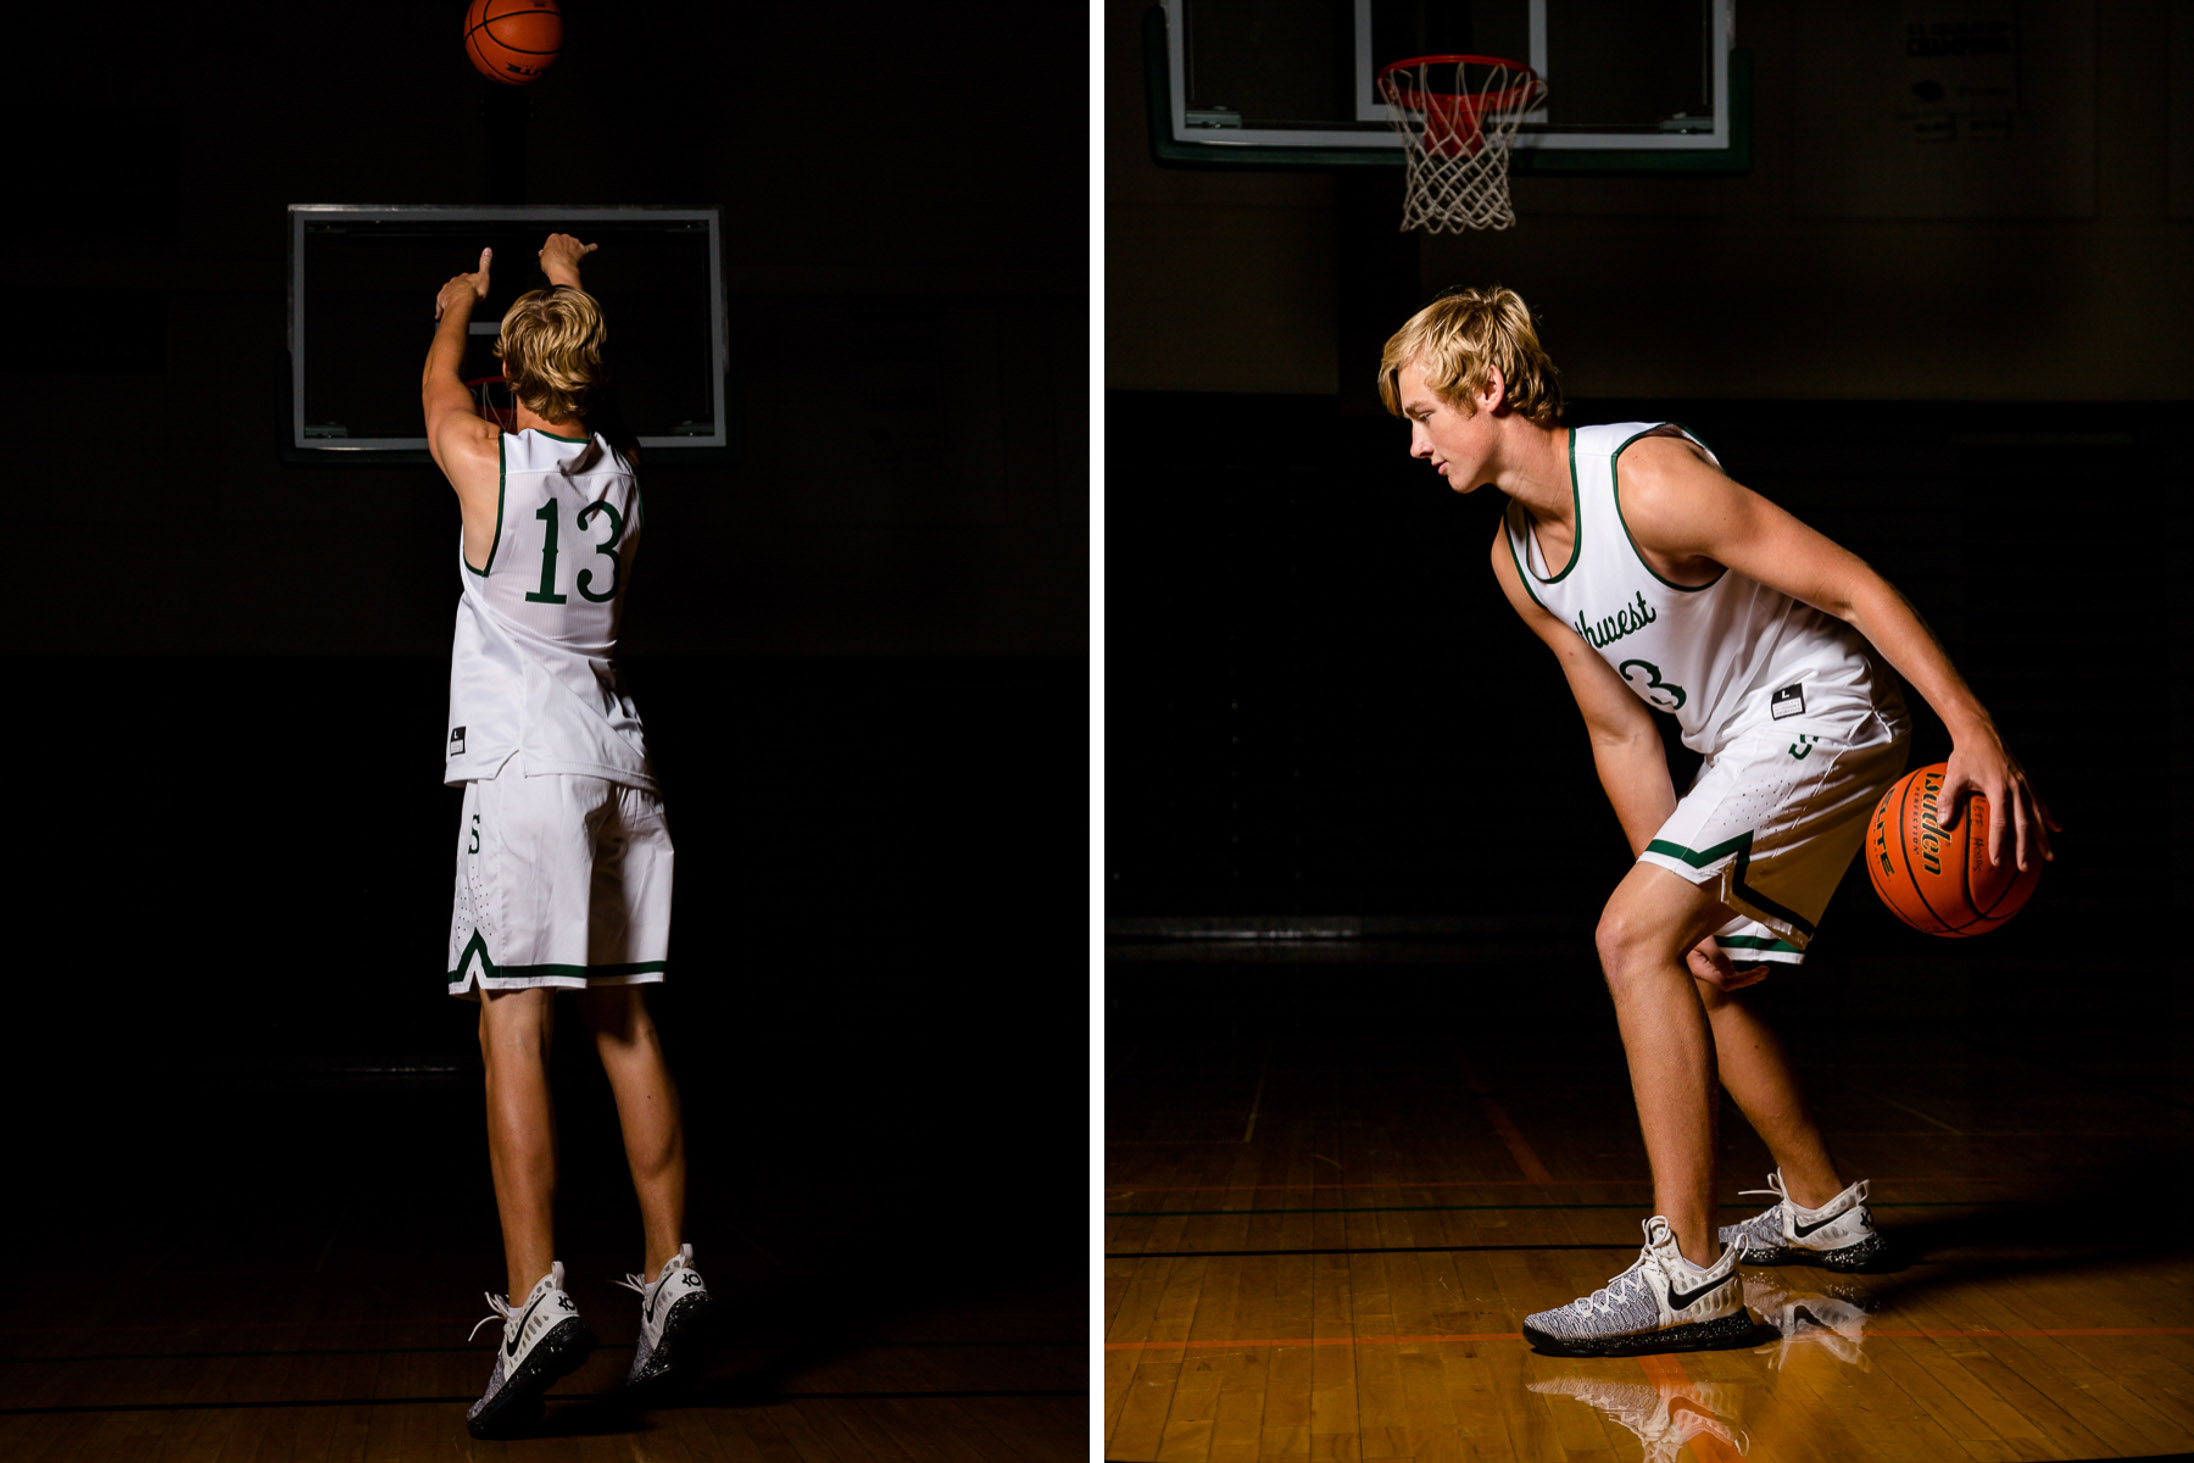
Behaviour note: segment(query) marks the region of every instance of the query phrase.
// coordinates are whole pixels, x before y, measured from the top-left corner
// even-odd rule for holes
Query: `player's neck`
[[[1541,427],[1517,416],[1510,419],[1504,436],[1500,465],[1493,484],[1544,523],[1568,525],[1574,513],[1572,486],[1568,459],[1569,429],[1565,427]]]
[[[551,422],[519,404],[514,411],[512,427],[513,432],[532,429],[563,437],[586,439],[592,437],[582,417],[573,417]]]

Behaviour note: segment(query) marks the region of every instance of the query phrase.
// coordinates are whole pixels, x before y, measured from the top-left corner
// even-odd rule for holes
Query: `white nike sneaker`
[[[1811,1265],[1846,1273],[1876,1271],[1891,1268],[1896,1264],[1887,1240],[1873,1228],[1866,1204],[1868,1181],[1856,1181],[1817,1209],[1802,1209],[1789,1200],[1779,1168],[1769,1176],[1767,1189],[1740,1192],[1772,1196],[1779,1202],[1749,1220],[1719,1229],[1718,1236],[1724,1245],[1744,1245],[1746,1265]]]
[[[644,1297],[634,1360],[625,1385],[628,1393],[672,1390],[696,1378],[702,1361],[702,1348],[715,1306],[701,1277],[692,1266],[692,1245],[686,1244],[665,1263],[654,1282],[646,1282],[641,1274],[628,1275],[620,1284]]]
[[[1547,1354],[1569,1356],[1622,1356],[1671,1351],[1716,1349],[1750,1344],[1754,1336],[1754,1322],[1744,1305],[1736,1264],[1740,1249],[1727,1247],[1713,1265],[1701,1270],[1682,1256],[1665,1217],[1656,1215],[1642,1223],[1647,1241],[1635,1263],[1592,1295],[1526,1318],[1522,1333],[1535,1349]]]
[[[468,1428],[475,1437],[501,1436],[538,1418],[544,1410],[542,1396],[552,1385],[582,1364],[596,1345],[596,1337],[579,1316],[574,1302],[563,1288],[564,1268],[559,1260],[530,1291],[522,1308],[490,1293],[485,1297],[493,1313],[475,1326],[474,1331],[499,1318],[505,1323],[485,1395],[467,1411]]]

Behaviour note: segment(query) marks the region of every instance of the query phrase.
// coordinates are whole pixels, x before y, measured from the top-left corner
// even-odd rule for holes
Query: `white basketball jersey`
[[[641,723],[614,664],[623,594],[630,575],[641,521],[640,495],[634,470],[600,435],[584,441],[530,429],[501,435],[502,480],[494,539],[485,569],[476,570],[459,555],[463,590],[456,621],[445,773],[449,784],[492,777],[513,753],[522,753],[526,773],[580,773],[654,791]]]
[[[1668,435],[1688,439],[1719,464],[1699,441],[1676,424],[1628,423],[1571,429],[1569,456],[1577,528],[1568,564],[1555,573],[1540,553],[1529,510],[1511,500],[1504,526],[1524,584],[1533,599],[1575,629],[1646,703],[1676,716],[1685,745],[1704,754],[1715,750],[1733,728],[1771,719],[1839,722],[1886,704],[1895,691],[1855,628],[1727,568],[1710,584],[1688,587],[1663,580],[1640,556],[1621,517],[1617,463],[1624,449],[1643,436]]]

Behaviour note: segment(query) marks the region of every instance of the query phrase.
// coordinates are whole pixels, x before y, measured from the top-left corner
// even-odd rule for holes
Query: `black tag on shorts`
[[[449,736],[449,754],[454,755],[462,755],[465,751],[466,728],[461,725],[452,729]]]
[[[1787,686],[1774,692],[1771,699],[1771,719],[1777,719],[1803,715],[1805,710],[1801,683]]]

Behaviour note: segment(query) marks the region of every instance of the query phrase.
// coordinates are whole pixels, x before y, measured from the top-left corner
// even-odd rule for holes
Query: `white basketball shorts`
[[[449,994],[476,1002],[479,990],[655,983],[665,978],[670,924],[673,852],[660,800],[652,793],[593,777],[561,774],[524,776],[520,757],[514,755],[493,779],[465,783],[447,978]]]
[[[1862,840],[1873,809],[1885,789],[1903,772],[1909,749],[1909,724],[1901,700],[1892,694],[1881,708],[1832,719],[1762,720],[1742,728],[1704,761],[1693,783],[1640,858],[1712,891],[1739,916],[1716,932],[1719,943],[1734,965],[1801,962],[1823,912]]]

